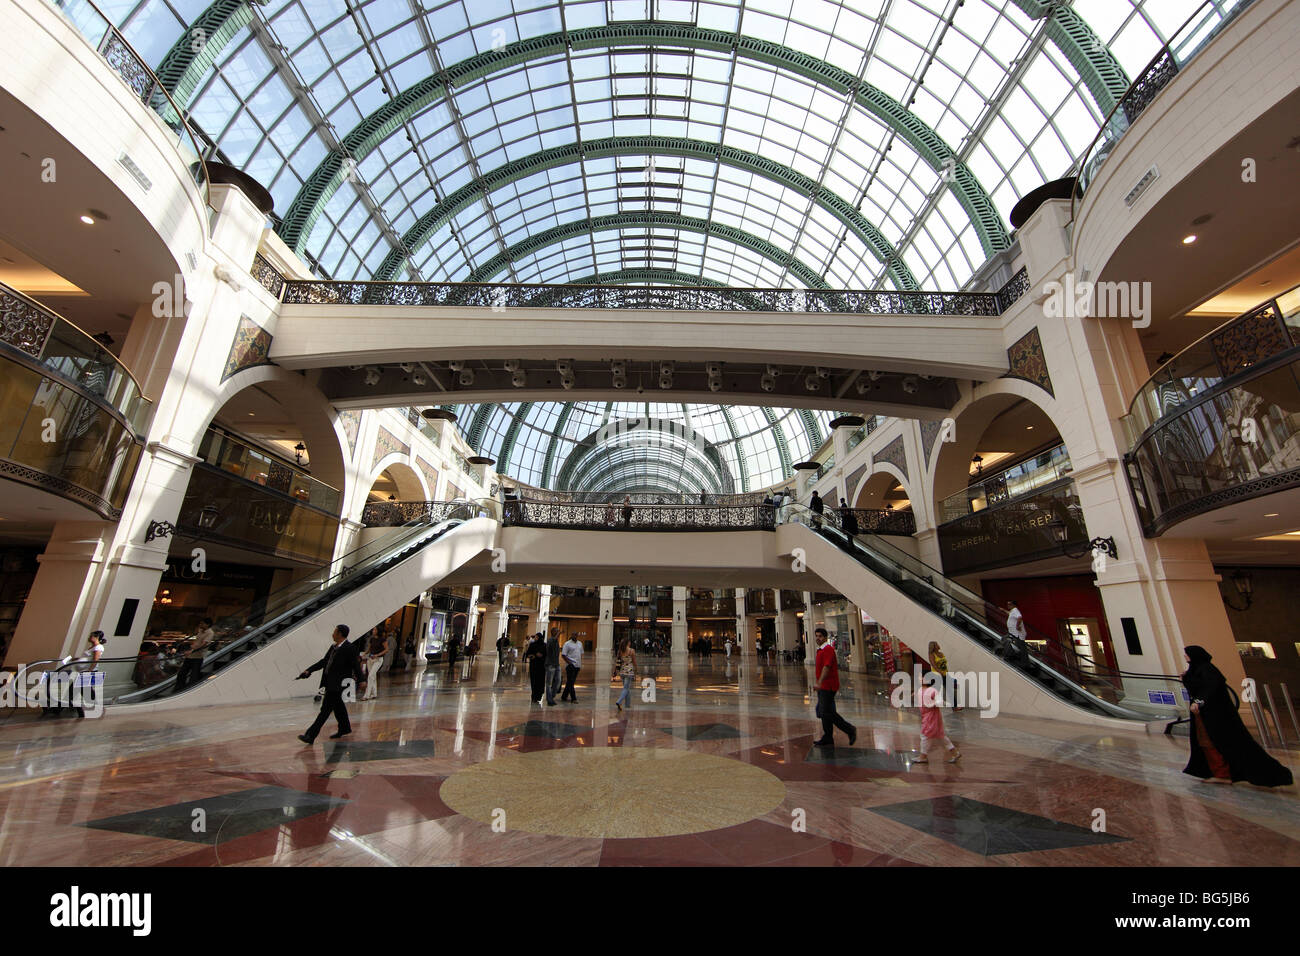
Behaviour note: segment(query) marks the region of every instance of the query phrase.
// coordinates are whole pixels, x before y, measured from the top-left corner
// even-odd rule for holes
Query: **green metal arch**
[[[473,448],[476,454],[481,452],[481,442],[493,409],[497,407],[497,403],[485,403],[478,406],[473,419],[465,435],[466,442]]]
[[[541,479],[541,487],[546,488],[550,479],[551,472],[554,466],[556,447],[562,439],[565,427],[575,407],[575,403],[569,402],[563,405],[547,447]]]
[[[1118,103],[1130,85],[1128,76],[1108,48],[1072,7],[1039,0],[1014,0],[1016,6],[1035,20],[1046,19],[1045,30],[1047,36],[1073,66],[1086,86],[1103,117],[1108,115]]]
[[[213,66],[224,48],[240,30],[252,21],[253,15],[251,4],[242,0],[215,0],[188,25],[154,71],[178,105],[184,107],[205,75]]]
[[[793,465],[783,428],[771,408],[762,405],[762,410],[774,436],[782,466],[783,478],[789,478],[793,473]]]
[[[798,413],[802,422],[809,444],[810,455],[816,452],[824,438],[814,413],[808,409],[799,409]]]
[[[643,154],[666,155],[700,159],[738,168],[764,177],[811,199],[832,214],[860,238],[886,268],[889,278],[900,291],[920,289],[913,273],[886,236],[848,201],[803,173],[754,153],[689,138],[650,136],[611,137],[579,144],[574,143],[543,150],[507,163],[454,191],[422,216],[402,235],[401,246],[390,251],[375,274],[376,281],[389,281],[395,277],[407,257],[431,237],[436,230],[472,204],[504,186],[550,168],[577,163],[587,159]]]
[[[526,416],[532,407],[533,403],[527,402],[521,404],[515,413],[508,427],[497,455],[497,461],[496,470],[498,474],[506,474],[517,437]]]
[[[892,97],[853,74],[817,58],[782,45],[729,32],[666,22],[630,22],[535,36],[470,57],[405,89],[365,118],[341,140],[341,149],[330,153],[304,183],[284,217],[279,231],[283,240],[298,253],[323,209],[342,182],[345,157],[359,162],[411,117],[444,96],[447,89],[538,58],[564,53],[566,49],[593,49],[624,46],[675,46],[729,53],[787,70],[839,93],[852,93],[858,105],[893,127],[932,168],[941,174],[970,217],[987,256],[1008,247],[1009,236],[990,198],[976,177],[939,134]]]
[[[486,283],[521,257],[573,236],[627,227],[656,226],[700,233],[724,239],[751,250],[787,269],[810,289],[829,289],[828,283],[818,273],[793,255],[770,242],[737,228],[675,213],[640,212],[613,214],[565,223],[524,239],[495,256],[471,272],[463,281],[467,283]]]
[[[750,488],[750,479],[747,459],[744,448],[729,407],[722,404],[720,408],[725,422],[732,438],[732,442],[736,452],[736,458],[738,466],[742,492],[748,492]]]

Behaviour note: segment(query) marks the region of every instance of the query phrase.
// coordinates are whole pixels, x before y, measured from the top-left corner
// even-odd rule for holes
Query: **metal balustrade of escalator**
[[[213,628],[217,635],[215,646],[203,658],[203,673],[215,672],[276,639],[296,624],[372,581],[467,520],[492,514],[489,501],[463,502],[455,518],[439,516],[439,521],[417,520],[401,525],[388,534],[352,550],[310,574],[215,622]],[[106,690],[110,703],[144,702],[175,692],[176,675],[180,667],[180,658],[142,652],[139,658],[125,661],[101,660],[101,670],[107,671]]]
[[[1119,671],[1080,657],[1069,641],[1028,628],[1019,659],[1007,663],[1055,697],[1095,714],[1132,720],[1172,720],[1186,716],[1187,706],[1179,678],[1171,675],[1143,674]],[[852,557],[868,572],[940,618],[949,628],[996,654],[1004,652],[1007,612],[880,537],[872,534],[849,535],[840,528],[837,514],[830,512],[818,517],[802,505],[789,507],[783,521],[802,523]]]

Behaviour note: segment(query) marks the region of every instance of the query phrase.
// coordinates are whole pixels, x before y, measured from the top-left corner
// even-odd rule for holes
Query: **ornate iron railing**
[[[1076,205],[1121,137],[1156,97],[1199,52],[1254,0],[1240,0],[1229,10],[1223,11],[1221,0],[1204,0],[1134,80],[1103,122],[1093,141],[1074,166],[1077,171],[1077,182],[1072,201]]]
[[[278,299],[283,291],[286,281],[285,277],[268,261],[260,253],[256,253],[251,271],[253,277],[269,292]]]
[[[90,42],[141,102],[155,113],[177,137],[176,144],[189,168],[192,177],[201,190],[205,204],[210,202],[210,183],[201,145],[164,84],[114,25],[107,15],[91,0],[60,0],[51,4]],[[188,139],[192,152],[186,155],[182,144]]]
[[[303,304],[486,307],[496,309],[532,307],[544,294],[555,308],[704,311],[764,311],[788,313],[832,313],[892,315],[944,315],[995,316],[1002,313],[1001,293],[973,292],[907,292],[887,290],[731,289],[715,287],[561,286],[550,284],[495,284],[412,282],[362,282],[286,280],[281,300],[288,304]]]
[[[1005,312],[1031,288],[1026,268],[1022,267],[1016,274],[1011,277],[997,293],[1000,310]]]
[[[507,526],[592,530],[627,531],[772,530],[775,524],[773,507],[761,505],[672,505],[647,504],[620,506],[615,504],[542,502],[513,499],[505,501],[503,524]]]
[[[857,533],[868,533],[880,535],[911,536],[916,532],[915,514],[909,510],[875,509],[834,509],[834,523],[843,529],[847,517],[851,516],[856,523]]]
[[[696,493],[643,493],[560,491],[549,491],[538,489],[526,489],[519,497],[528,502],[575,504],[614,504],[621,505],[627,497],[633,505],[756,506],[763,504],[766,496],[762,493],[728,494]]]
[[[435,524],[447,520],[467,520],[487,513],[481,504],[462,501],[396,501],[392,502],[371,502],[364,507],[361,520],[362,524],[368,527],[396,527],[416,522]]]

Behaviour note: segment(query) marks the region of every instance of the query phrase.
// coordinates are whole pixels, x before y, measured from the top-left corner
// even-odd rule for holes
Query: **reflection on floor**
[[[542,864],[597,865],[1300,865],[1300,799],[1295,791],[1207,785],[1184,775],[1187,739],[1094,731],[1080,726],[1004,717],[984,721],[972,710],[944,715],[949,734],[963,749],[960,763],[913,763],[920,727],[915,712],[890,710],[881,686],[847,676],[838,709],[859,728],[856,747],[818,748],[805,668],[700,662],[674,668],[665,659],[644,668],[656,681],[619,714],[609,682],[593,685],[590,665],[579,677],[579,704],[532,705],[519,672],[490,687],[471,680],[448,682],[444,669],[423,667],[382,678],[380,698],[352,706],[354,736],[305,748],[296,738],[316,710],[310,698],[281,703],[210,708],[134,716],[112,711],[100,720],[37,721],[30,714],[10,714],[0,721],[0,865],[349,865]]]

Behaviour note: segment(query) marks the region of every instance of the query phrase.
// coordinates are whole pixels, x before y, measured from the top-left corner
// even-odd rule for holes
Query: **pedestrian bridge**
[[[319,370],[318,385],[338,409],[547,400],[625,401],[630,394],[656,395],[659,400],[820,408],[831,402],[845,412],[939,418],[957,401],[957,380],[991,380],[1009,370],[1004,314],[1028,287],[1023,271],[1000,291],[951,293],[862,290],[737,289],[714,287],[506,285],[502,284],[289,281],[260,259],[256,277],[281,300],[268,358],[289,370]]]

